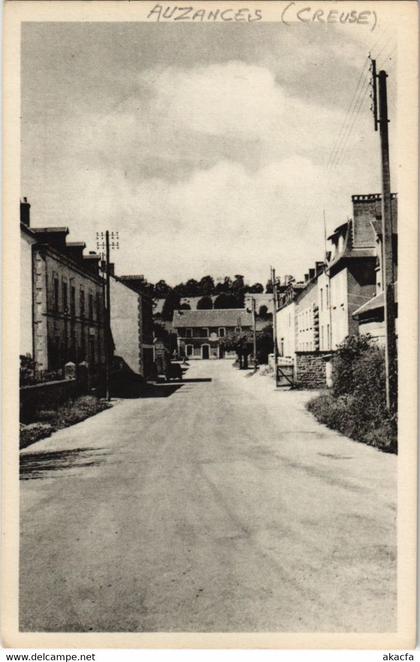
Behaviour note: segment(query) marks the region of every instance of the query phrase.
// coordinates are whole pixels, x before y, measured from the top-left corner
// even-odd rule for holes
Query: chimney
[[[371,221],[377,220],[381,219],[381,194],[368,194],[366,195],[352,195],[353,211],[353,248],[370,248],[375,246],[375,236]]]
[[[314,268],[310,268],[309,271],[309,280],[312,280],[314,278],[315,274],[315,270]]]
[[[22,201],[20,203],[20,222],[29,228],[30,226],[30,206],[31,206],[28,202],[26,197],[24,197]]]
[[[83,263],[83,251],[86,246],[85,242],[66,242],[66,250],[69,257],[78,263]]]
[[[93,251],[90,251],[88,255],[83,255],[83,265],[86,270],[95,276],[99,276],[99,263],[102,258]]]
[[[307,272],[304,276],[304,280],[305,284],[309,281],[309,275]]]
[[[316,261],[315,269],[316,271],[316,275],[318,275],[323,272],[324,268],[324,262],[322,261]]]

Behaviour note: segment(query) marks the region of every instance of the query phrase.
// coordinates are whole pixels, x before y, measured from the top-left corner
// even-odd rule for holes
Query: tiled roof
[[[252,315],[244,309],[210,309],[208,310],[180,310],[174,311],[173,320],[173,327],[177,328],[190,327],[235,327],[239,326],[248,327],[252,326]]]

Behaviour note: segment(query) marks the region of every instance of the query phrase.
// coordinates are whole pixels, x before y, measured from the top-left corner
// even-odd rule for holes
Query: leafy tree
[[[226,293],[220,293],[216,298],[213,305],[215,309],[224,309],[241,308],[243,307],[236,297],[232,294]]]
[[[217,293],[228,293],[232,291],[232,281],[230,277],[229,276],[225,276],[224,280],[222,283],[218,283],[216,286],[215,291]]]
[[[247,288],[247,291],[250,293],[263,293],[264,291],[264,286],[260,283],[257,282]]]
[[[203,296],[197,303],[197,309],[203,310],[206,309],[212,309],[213,307],[213,302],[211,296]]]
[[[162,298],[167,297],[171,290],[171,287],[167,284],[165,280],[161,279],[154,286],[154,293],[156,297]]]
[[[155,321],[154,326],[154,334],[156,339],[164,343],[165,346],[171,354],[175,350],[177,350],[177,334],[169,331],[161,324]]]
[[[173,311],[180,308],[180,296],[176,291],[171,291],[165,300],[162,310],[162,319],[166,321],[172,321],[173,317]]]
[[[252,339],[252,334],[249,332],[239,332],[237,333],[230,333],[221,341],[221,345],[225,351],[235,351],[237,355],[240,369],[248,369],[248,358],[251,353],[253,348]]]
[[[268,356],[272,353],[274,349],[273,338],[273,328],[270,323],[261,330],[256,333],[257,356],[258,364],[264,364],[268,363]]]
[[[273,285],[271,280],[270,278],[267,282],[265,291],[267,292],[265,293],[272,293],[273,291]]]
[[[194,279],[190,279],[186,282],[185,287],[185,292],[186,290],[185,296],[195,297],[200,295],[200,286],[198,281]]]
[[[265,305],[261,305],[258,312],[259,317],[260,317],[263,319],[267,319],[268,317],[268,307]]]
[[[214,294],[215,290],[215,285],[213,277],[209,275],[202,277],[200,281],[199,280],[200,293],[204,295],[209,295]]]

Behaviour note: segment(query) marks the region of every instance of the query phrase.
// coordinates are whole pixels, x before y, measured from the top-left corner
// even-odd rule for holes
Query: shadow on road
[[[106,454],[103,449],[85,448],[81,449],[77,449],[58,451],[50,451],[20,455],[20,479],[24,480],[33,479],[43,479],[48,478],[51,471],[63,471],[70,469],[94,466],[104,462]]]
[[[212,382],[212,378],[189,378],[191,379],[185,378],[185,379],[178,383],[197,383],[208,382]]]
[[[147,398],[155,398],[168,397],[181,388],[184,382],[182,381],[175,381],[175,380],[171,383],[147,384],[143,389],[141,396],[142,399]]]

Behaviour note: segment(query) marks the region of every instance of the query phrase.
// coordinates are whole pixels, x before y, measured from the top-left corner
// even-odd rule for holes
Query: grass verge
[[[67,403],[56,410],[41,410],[38,415],[38,421],[33,423],[20,425],[20,448],[23,448],[41,439],[49,436],[55,431],[68,427],[84,420],[112,406],[111,404],[104,400],[101,400],[93,396],[81,396]]]

